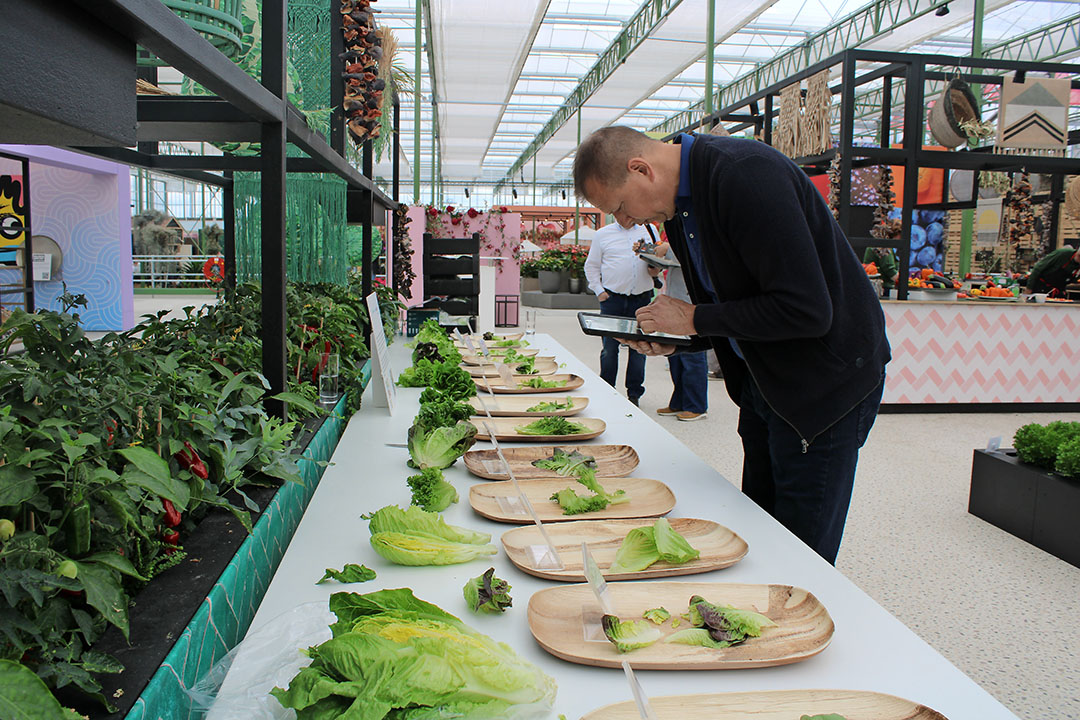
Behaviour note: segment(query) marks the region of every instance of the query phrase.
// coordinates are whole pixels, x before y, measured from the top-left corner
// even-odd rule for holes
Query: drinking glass
[[[536,309],[525,309],[525,322],[524,326],[526,335],[533,335],[536,330]]]

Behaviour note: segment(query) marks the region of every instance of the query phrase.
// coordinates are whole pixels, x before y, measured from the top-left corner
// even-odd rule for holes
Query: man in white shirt
[[[647,265],[633,250],[634,244],[640,240],[650,243],[655,241],[648,228],[639,224],[626,229],[615,223],[611,223],[599,229],[593,239],[584,268],[589,287],[599,300],[602,313],[633,318],[637,309],[649,303],[652,298],[654,284]],[[627,364],[626,381],[627,396],[636,406],[644,390],[645,357],[632,349],[627,348],[629,355]],[[621,344],[616,339],[605,337],[600,358],[600,375],[610,385],[615,386],[618,372],[618,355]]]

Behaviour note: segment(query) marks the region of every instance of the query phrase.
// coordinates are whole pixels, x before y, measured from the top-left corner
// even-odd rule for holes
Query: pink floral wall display
[[[502,205],[482,212],[473,208],[463,209],[453,206],[440,207],[429,205],[409,207],[408,216],[412,221],[407,225],[414,252],[412,262],[416,277],[412,286],[413,297],[409,302],[410,307],[423,303],[423,235],[428,232],[437,238],[463,238],[479,232],[481,258],[504,258],[500,260],[481,260],[481,265],[493,265],[497,267],[495,295],[520,295],[520,283],[521,217]]]

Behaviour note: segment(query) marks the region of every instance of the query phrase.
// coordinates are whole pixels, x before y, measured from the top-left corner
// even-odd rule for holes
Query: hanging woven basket
[[[929,113],[929,124],[932,136],[939,144],[948,148],[954,148],[967,142],[968,136],[960,126],[961,123],[971,120],[980,121],[981,117],[978,103],[968,84],[962,80],[953,78],[947,85]]]
[[[231,59],[238,56],[242,47],[243,26],[241,21],[242,11],[242,0],[163,0],[164,4],[204,37],[221,52]],[[143,66],[162,66],[166,64],[140,45],[138,49],[137,64]]]

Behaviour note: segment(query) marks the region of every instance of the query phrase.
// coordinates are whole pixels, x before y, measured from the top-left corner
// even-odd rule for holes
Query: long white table
[[[819,655],[802,662],[774,668],[721,671],[638,671],[638,678],[649,696],[711,692],[811,688],[856,689],[897,695],[932,707],[952,720],[1010,718],[1014,715],[741,493],[646,414],[636,408],[547,335],[535,335],[530,343],[587,380],[574,394],[588,395],[591,403],[583,415],[604,418],[607,432],[586,444],[624,443],[636,448],[642,462],[632,475],[662,480],[671,487],[679,501],[670,516],[698,517],[717,521],[741,535],[749,544],[749,554],[732,568],[672,580],[788,584],[814,592],[830,613],[837,629],[830,645]],[[525,574],[512,565],[500,548],[499,535],[515,526],[493,522],[474,514],[467,501],[471,485],[488,481],[472,477],[459,461],[445,475],[458,489],[462,500],[443,513],[449,523],[489,532],[501,552],[497,556],[460,565],[416,568],[391,565],[371,549],[367,524],[359,516],[393,502],[403,507],[409,503],[407,450],[386,443],[403,443],[418,406],[419,389],[398,389],[395,416],[373,405],[369,390],[360,412],[351,420],[254,619],[249,635],[298,604],[325,600],[338,591],[368,592],[384,588],[411,587],[417,596],[455,614],[480,631],[507,643],[558,681],[556,711],[574,719],[597,707],[632,698],[623,672],[568,663],[549,655],[532,639],[525,612],[532,593],[557,584]],[[511,583],[514,606],[502,616],[476,616],[466,609],[461,591],[465,582],[490,566]],[[347,563],[362,563],[378,572],[377,580],[356,585],[315,584],[327,567],[340,568]],[[395,377],[411,361],[401,339],[391,349]]]

